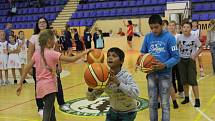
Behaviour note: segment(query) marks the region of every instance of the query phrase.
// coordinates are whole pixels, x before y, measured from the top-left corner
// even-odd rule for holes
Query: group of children
[[[27,62],[27,46],[28,42],[24,35],[24,33],[23,31],[19,31],[18,35],[19,35],[17,39],[13,34],[10,34],[7,42],[6,37],[6,36],[4,31],[0,31],[0,85],[5,85],[10,83],[9,79],[8,78],[8,70],[11,69],[12,71],[12,75],[14,80],[14,84],[18,83],[17,82],[15,70],[18,69],[21,76],[25,63],[26,64]],[[3,70],[5,72],[5,76],[4,74],[5,79],[3,79],[3,73],[2,75]],[[25,83],[27,82],[25,81],[24,81]]]
[[[102,32],[102,30],[97,30],[99,29],[95,28],[95,31],[93,35],[93,37],[91,33],[90,34],[90,30],[87,26],[87,28],[85,28],[83,36],[81,36],[76,28],[71,29],[71,33],[67,25],[65,30],[62,29],[60,35],[57,34],[57,31],[55,34],[58,40],[58,42],[61,52],[65,54],[63,55],[72,55],[72,51],[74,50],[78,51],[76,52],[82,52],[83,50],[92,48],[91,45],[92,39],[94,43],[94,48],[99,49],[105,48],[104,47],[104,40]],[[74,48],[75,46],[75,49]]]
[[[153,55],[157,60],[154,62],[152,67],[143,69],[144,72],[147,73],[146,79],[147,78],[149,102],[150,121],[158,121],[158,100],[160,99],[162,110],[162,121],[170,121],[170,105],[169,101],[172,84],[172,68],[178,63],[177,69],[179,72],[185,95],[185,99],[181,104],[185,104],[189,102],[189,97],[188,93],[190,84],[193,88],[195,99],[195,107],[200,107],[200,103],[198,91],[198,84],[196,78],[195,58],[201,53],[202,49],[201,43],[197,37],[191,34],[192,24],[188,22],[182,23],[182,34],[178,35],[174,32],[163,30],[162,18],[158,15],[152,15],[149,19],[149,25],[152,32],[146,35],[141,50],[141,54],[148,53]],[[94,100],[100,96],[104,92],[110,96],[110,108],[107,114],[106,121],[134,121],[137,113],[137,101],[140,91],[131,74],[122,68],[125,56],[124,52],[120,49],[115,47],[109,49],[107,53],[107,63],[110,68],[110,77],[108,81],[108,85],[103,89],[96,89],[88,88],[86,96],[88,100]],[[40,48],[40,51],[35,51],[32,58],[28,63],[22,75],[21,81],[17,90],[17,95],[20,95],[25,77],[34,64],[37,71],[36,75],[37,81],[36,94],[38,98],[42,98],[45,103],[43,115],[43,121],[56,121],[54,105],[55,96],[57,91],[56,84],[56,77],[55,73],[56,67],[59,61],[73,62],[79,59],[92,50],[90,49],[71,57],[62,55],[61,53],[55,51],[53,48],[55,44],[55,35],[49,28],[40,32],[38,40]],[[15,43],[11,40],[12,45]],[[177,38],[173,37],[177,35]]]

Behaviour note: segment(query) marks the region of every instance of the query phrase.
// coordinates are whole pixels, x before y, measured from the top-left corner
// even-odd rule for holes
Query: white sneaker
[[[67,111],[71,110],[70,109],[70,105],[66,104],[64,104],[60,106],[60,110]]]
[[[5,85],[11,84],[10,83],[7,79],[5,82]]]
[[[43,109],[39,109],[38,114],[39,114],[42,119],[43,117]]]
[[[178,94],[180,98],[184,98],[185,97],[184,92],[179,92],[179,94]]]
[[[3,80],[1,80],[0,85],[5,86],[5,81]]]

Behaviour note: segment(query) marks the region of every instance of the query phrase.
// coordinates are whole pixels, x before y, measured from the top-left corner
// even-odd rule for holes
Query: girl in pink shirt
[[[54,104],[56,92],[57,92],[57,78],[55,74],[56,74],[56,65],[59,61],[60,60],[62,61],[73,62],[79,59],[83,56],[89,52],[89,50],[85,51],[82,53],[78,55],[71,57],[65,56],[58,52],[53,50],[53,47],[55,43],[54,39],[55,39],[54,33],[49,29],[42,31],[39,36],[39,45],[41,48],[41,50],[36,50],[34,53],[32,58],[26,67],[22,76],[20,82],[19,86],[17,90],[17,95],[19,96],[21,92],[22,88],[23,82],[28,72],[29,72],[33,65],[35,65],[36,69],[37,86],[36,87],[36,97],[38,98],[42,98],[45,103],[44,107],[43,116],[43,120],[41,121],[56,121],[55,114]]]

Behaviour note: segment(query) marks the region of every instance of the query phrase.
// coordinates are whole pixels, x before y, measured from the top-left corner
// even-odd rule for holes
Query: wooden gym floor
[[[209,51],[203,51],[204,65],[206,77],[201,78],[198,77],[201,103],[201,108],[194,108],[192,103],[187,104],[182,106],[180,103],[183,99],[178,97],[177,101],[179,105],[179,109],[173,109],[171,104],[171,121],[214,121],[215,119],[215,77],[212,73],[211,57]],[[17,85],[1,86],[0,89],[0,121],[42,121],[37,112],[34,97],[34,84],[26,84],[20,97],[16,97],[16,91]],[[84,70],[87,66],[87,64],[83,62],[71,64],[64,64],[63,69],[71,73],[67,76],[62,78],[62,82],[64,91],[64,96],[66,101],[73,100],[73,99],[85,97],[85,93],[87,88],[83,80],[83,76]],[[148,99],[147,94],[147,88],[145,74],[141,72],[135,72],[134,67],[137,57],[139,53],[138,51],[126,51],[126,57],[124,67],[128,69],[133,75],[141,91],[140,97]],[[89,120],[98,121],[104,121],[106,116],[79,116],[65,113],[59,110],[59,107],[55,100],[56,117],[58,121],[85,121]],[[146,109],[139,111],[135,121],[149,121],[149,111],[147,107]],[[159,109],[159,119],[161,116],[161,109]]]

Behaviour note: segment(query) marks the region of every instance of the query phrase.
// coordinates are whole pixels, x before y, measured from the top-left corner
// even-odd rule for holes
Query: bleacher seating
[[[166,3],[168,2],[181,1],[185,0],[102,0],[104,1],[98,0],[88,0],[86,4],[78,4],[76,12],[71,15],[71,20],[67,23],[71,26],[92,26],[95,21],[99,19],[107,19],[116,17],[145,16],[147,17],[152,14],[157,14],[164,15],[166,7]],[[51,22],[56,19],[58,14],[63,8],[63,7],[67,2],[67,0],[48,0],[44,1],[46,6],[41,8],[33,7],[29,7],[27,2],[16,2],[17,11],[16,15],[12,16],[8,16],[9,9],[9,4],[7,0],[0,0],[0,29],[2,29],[5,23],[9,22],[13,22],[14,28],[33,28],[34,23],[40,16],[44,16]],[[193,12],[192,19],[195,20],[208,20],[215,18],[214,10],[215,11],[215,0],[192,0],[192,14]]]
[[[8,15],[10,10],[8,0],[1,0],[0,5],[0,29],[3,29],[6,22],[12,22],[13,24],[13,28],[16,29],[29,28],[33,28],[37,19],[42,16],[46,17],[50,23],[54,20],[55,20],[58,14],[63,8],[63,7],[67,2],[67,0],[48,0],[44,1],[45,7],[39,7],[41,8],[35,7],[33,7],[34,2],[29,6],[28,2],[24,1],[25,2],[16,2],[15,4],[17,8],[17,11],[15,15],[11,16]]]
[[[118,1],[103,1],[98,2],[98,0],[88,0],[88,3],[86,4],[79,4],[77,7],[77,11],[72,15],[71,20],[67,23],[71,26],[75,26],[86,25],[84,26],[90,25],[90,26],[94,23],[91,21],[94,21],[98,19],[110,17],[113,18],[113,17],[130,16],[141,16],[155,14],[159,14],[164,15],[164,12],[166,8],[165,3],[166,5],[166,0],[136,0],[130,1],[132,0]]]

